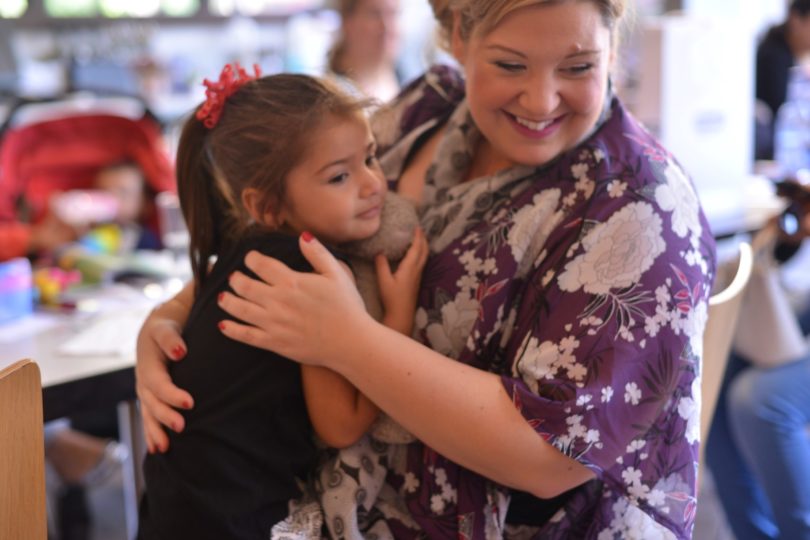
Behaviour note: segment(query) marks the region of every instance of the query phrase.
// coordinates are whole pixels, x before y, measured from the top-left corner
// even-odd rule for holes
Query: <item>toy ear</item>
[[[273,205],[268,205],[266,200],[256,188],[247,188],[242,191],[241,200],[244,207],[254,222],[276,229],[282,226],[284,221],[280,211],[273,210]]]

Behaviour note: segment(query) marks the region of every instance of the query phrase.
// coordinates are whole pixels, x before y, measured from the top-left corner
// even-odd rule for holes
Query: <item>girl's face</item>
[[[465,43],[456,31],[453,36],[453,53],[465,69],[467,84],[467,97],[472,117],[483,135],[493,160],[503,167],[515,164],[537,166],[548,162],[578,144],[593,128],[601,113],[606,96],[609,65],[612,59],[610,31],[604,24],[599,11],[593,2],[578,0],[520,8],[507,15],[495,28],[485,35],[474,33]]]
[[[314,130],[315,135],[308,140],[308,148],[299,164],[288,173],[286,180],[285,198],[277,217],[283,227],[291,228],[298,233],[308,231],[323,241],[336,244],[368,238],[378,230],[386,187],[383,175],[375,156],[376,146],[367,121],[359,115],[355,118],[349,119],[331,117],[326,119]]]

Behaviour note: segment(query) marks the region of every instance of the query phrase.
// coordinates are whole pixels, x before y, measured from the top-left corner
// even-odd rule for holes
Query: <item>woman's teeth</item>
[[[515,116],[516,122],[523,126],[536,131],[540,131],[552,124],[554,120],[548,120],[541,122],[534,122]]]

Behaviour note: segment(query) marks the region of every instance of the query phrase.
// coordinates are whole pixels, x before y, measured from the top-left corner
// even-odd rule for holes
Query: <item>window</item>
[[[0,0],[0,19],[5,18],[20,18],[25,12],[27,10],[28,4],[27,0]]]
[[[223,16],[229,16],[238,14],[247,16],[264,15],[285,15],[296,11],[323,7],[324,0],[208,0],[209,11],[214,15]]]
[[[43,0],[45,12],[48,16],[59,18],[87,18],[96,17],[115,18],[128,17],[143,18],[156,16],[183,17],[194,15],[199,11],[200,0]]]

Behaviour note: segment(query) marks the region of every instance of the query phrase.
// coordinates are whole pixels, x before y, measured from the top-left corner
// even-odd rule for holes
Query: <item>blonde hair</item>
[[[441,44],[448,48],[453,29],[453,13],[457,11],[460,15],[460,36],[464,41],[468,40],[473,33],[485,34],[497,26],[503,18],[512,12],[523,7],[547,4],[559,4],[571,1],[590,1],[600,10],[604,24],[614,36],[614,42],[618,33],[614,31],[624,15],[627,8],[627,0],[429,0],[435,17],[439,24]]]

